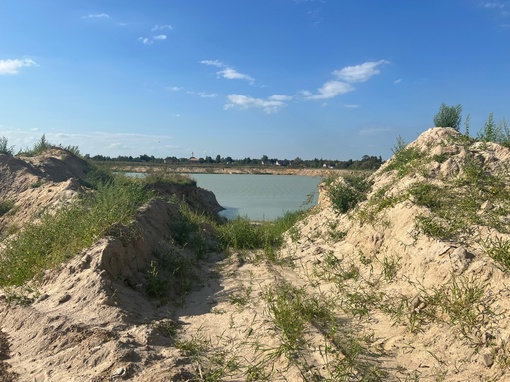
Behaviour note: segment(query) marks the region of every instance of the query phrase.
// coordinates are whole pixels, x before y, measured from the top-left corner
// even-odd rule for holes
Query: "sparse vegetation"
[[[21,285],[46,268],[55,266],[61,262],[75,255],[82,249],[90,245],[102,235],[107,234],[112,227],[129,223],[137,209],[153,195],[145,189],[143,182],[129,180],[119,176],[114,182],[98,186],[97,192],[90,194],[84,194],[80,200],[74,202],[65,209],[59,209],[54,213],[44,212],[40,218],[40,224],[33,223],[28,225],[13,238],[8,241],[3,252],[3,258],[0,264],[0,286]]]

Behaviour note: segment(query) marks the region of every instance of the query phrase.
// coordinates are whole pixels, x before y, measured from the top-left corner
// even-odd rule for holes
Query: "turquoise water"
[[[239,216],[246,216],[251,220],[272,220],[282,216],[287,212],[310,207],[317,204],[318,196],[318,186],[321,181],[320,177],[281,175],[222,174],[188,174],[197,181],[197,185],[214,193],[220,205],[226,209],[219,214],[229,219]],[[311,205],[302,206],[308,199],[310,194],[314,194]]]

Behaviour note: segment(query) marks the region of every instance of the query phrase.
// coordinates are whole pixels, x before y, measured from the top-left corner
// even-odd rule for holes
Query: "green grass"
[[[0,286],[22,285],[42,270],[53,267],[62,262],[67,260],[108,232],[116,225],[124,225],[130,222],[136,210],[151,197],[151,193],[147,193],[142,183],[130,181],[119,177],[115,182],[100,186],[97,192],[83,195],[81,200],[58,210],[54,213],[43,213],[38,224],[33,223],[26,226],[12,239],[7,242],[0,265]]]
[[[418,149],[414,147],[407,147],[399,148],[399,149],[395,151],[394,156],[384,169],[384,172],[392,171],[395,170],[397,174],[397,178],[400,179],[418,169],[423,164],[423,160],[427,155]]]
[[[295,212],[288,212],[283,216],[273,221],[253,222],[246,217],[238,217],[221,225],[216,225],[217,235],[222,247],[225,251],[236,250],[263,250],[265,258],[273,262],[278,262],[278,250],[283,244],[283,234],[294,226],[294,224],[301,220],[307,215],[307,211],[297,211]]]

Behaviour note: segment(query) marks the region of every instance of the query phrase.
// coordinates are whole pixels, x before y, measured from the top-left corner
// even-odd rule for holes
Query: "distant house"
[[[189,161],[193,163],[199,163],[199,159],[193,156],[189,158]]]
[[[164,159],[164,163],[167,164],[174,163],[178,162],[178,159],[175,157],[167,157]]]

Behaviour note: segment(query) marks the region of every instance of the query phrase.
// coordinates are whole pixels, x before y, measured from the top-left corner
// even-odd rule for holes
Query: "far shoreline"
[[[284,175],[313,176],[326,178],[332,175],[337,176],[342,176],[354,173],[372,173],[373,170],[336,169],[332,168],[302,168],[272,165],[268,166],[229,165],[195,165],[197,164],[189,165],[157,164],[153,163],[149,164],[133,163],[118,163],[98,162],[96,163],[106,164],[112,170],[118,172],[131,172],[144,173],[163,169],[177,173],[186,174],[250,174],[255,175],[259,174],[266,175]]]

